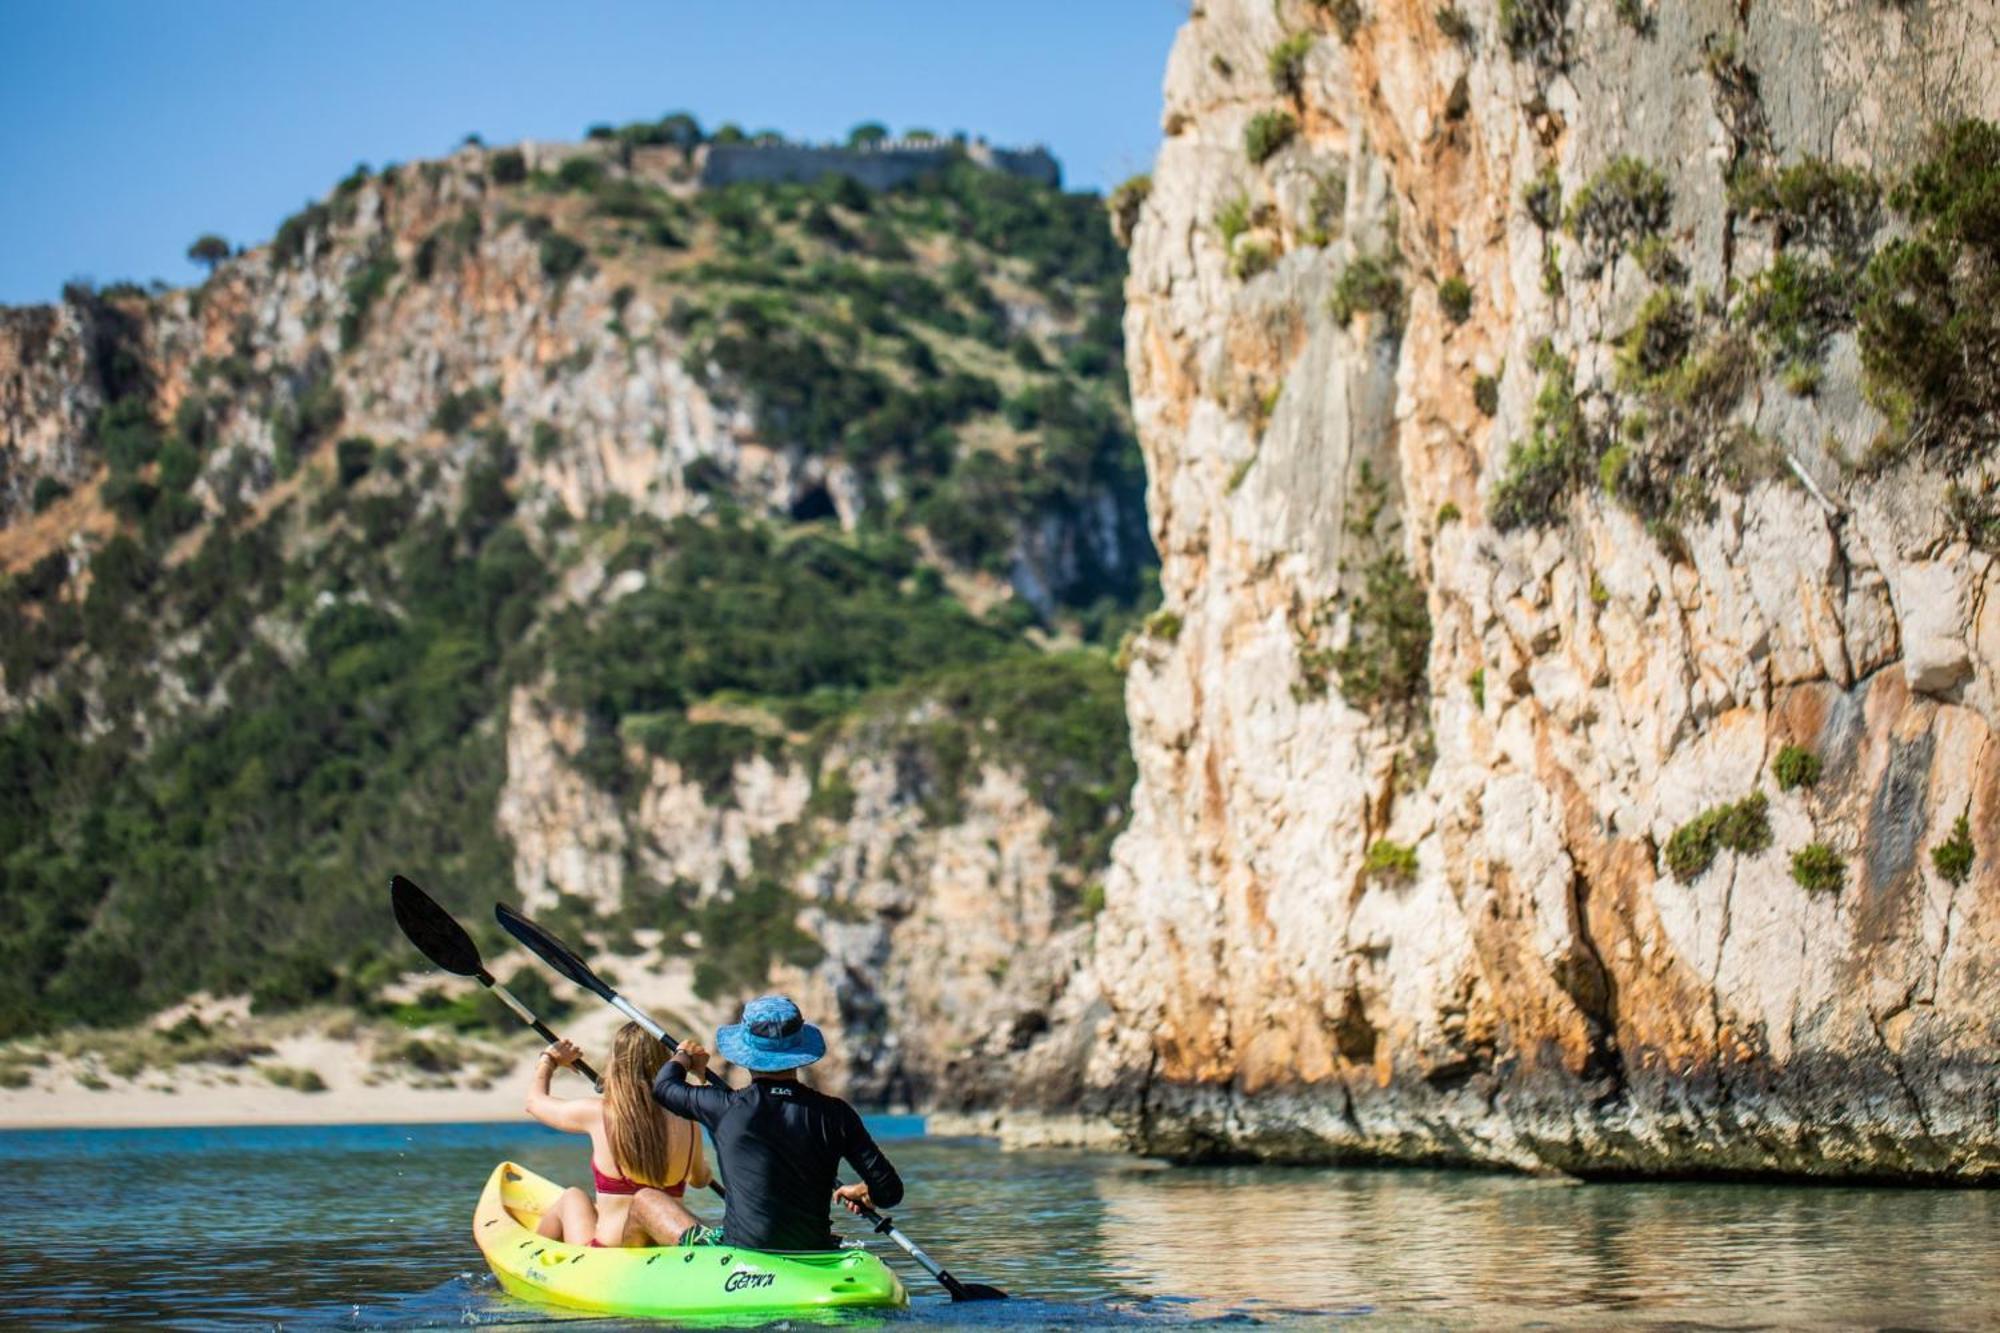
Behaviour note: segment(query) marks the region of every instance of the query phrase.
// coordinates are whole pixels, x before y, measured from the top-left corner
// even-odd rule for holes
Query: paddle
[[[607,984],[575,952],[546,929],[502,904],[496,904],[495,917],[506,931],[563,976],[606,1001],[668,1047],[679,1046],[663,1027]],[[954,1301],[1007,1299],[1006,1292],[986,1284],[961,1282],[930,1257],[896,1227],[892,1219],[863,1204],[858,1211],[879,1234],[886,1234],[946,1289]]]
[[[449,973],[474,978],[495,994],[514,1014],[552,1045],[560,1038],[484,968],[476,943],[454,918],[414,882],[399,874],[393,877],[391,887],[392,907],[399,925],[414,945],[432,962]],[[601,1092],[602,1080],[587,1063],[579,1058],[573,1066]]]

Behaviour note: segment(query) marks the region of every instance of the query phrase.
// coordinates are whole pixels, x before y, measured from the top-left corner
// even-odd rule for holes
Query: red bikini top
[[[646,1186],[622,1176],[605,1174],[597,1166],[593,1158],[591,1163],[596,1193],[618,1195],[633,1195]],[[685,1184],[677,1184],[669,1186],[658,1187],[671,1196],[680,1197],[684,1194]]]
[[[682,1182],[666,1186],[648,1186],[619,1175],[607,1175],[598,1168],[593,1152],[591,1164],[595,1189],[598,1194],[619,1195],[633,1195],[643,1188],[659,1188],[672,1197],[678,1198],[684,1196],[686,1176],[691,1172],[695,1157],[699,1149],[699,1130],[690,1124],[688,1156],[681,1173]]]

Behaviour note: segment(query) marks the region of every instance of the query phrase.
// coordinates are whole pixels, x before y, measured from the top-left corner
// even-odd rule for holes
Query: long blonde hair
[[[677,1154],[674,1149],[674,1118],[652,1101],[652,1083],[669,1055],[667,1048],[636,1024],[628,1021],[615,1035],[610,1064],[604,1079],[604,1127],[616,1166],[627,1178],[639,1183],[660,1186],[678,1184],[693,1172],[699,1143],[692,1125],[685,1126],[689,1142]]]

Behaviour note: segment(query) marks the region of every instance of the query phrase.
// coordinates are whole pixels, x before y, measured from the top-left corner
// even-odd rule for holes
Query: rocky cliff
[[[1108,889],[1096,969],[1113,1017],[1093,1071],[1138,1146],[1170,1155],[1491,1163],[1589,1173],[1759,1171],[1990,1179],[2000,1168],[2000,883],[1992,853],[2000,642],[1991,499],[2000,200],[2000,21],[1988,4],[1556,0],[1197,0],[1171,56],[1158,166],[1113,201],[1130,249],[1126,342],[1166,604],[1135,648],[1127,693],[1140,779]]]
[[[667,974],[675,1021],[707,1026],[774,980],[801,990],[840,1038],[833,1079],[864,1101],[953,1105],[995,1100],[1010,1063],[1045,1036],[1090,934],[1109,842],[1123,823],[1131,772],[1112,646],[1151,593],[1152,561],[1120,361],[1121,260],[1099,202],[939,151],[926,175],[886,192],[843,179],[701,187],[698,126],[672,116],[570,145],[465,146],[446,159],[357,172],[190,290],[74,287],[57,306],[0,312],[0,668],[0,902],[20,926],[0,948],[0,1036],[139,1019],[197,990],[249,996],[260,1010],[329,1003],[438,1023],[477,1020],[448,992],[417,996],[383,902],[388,874],[409,873],[475,921],[509,897],[608,954],[628,979]],[[1082,1067],[1072,1044],[1045,1038],[1040,1097],[1064,1101]]]

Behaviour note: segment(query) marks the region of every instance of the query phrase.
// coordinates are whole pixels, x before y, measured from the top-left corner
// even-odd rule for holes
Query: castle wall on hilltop
[[[705,148],[699,182],[706,188],[746,182],[808,183],[830,174],[850,178],[874,190],[890,189],[909,183],[928,172],[939,170],[959,155],[989,169],[1015,175],[1055,188],[1061,185],[1060,163],[1043,148],[1003,149],[978,141],[963,145],[952,141],[898,140],[867,148],[778,144],[712,144]]]

